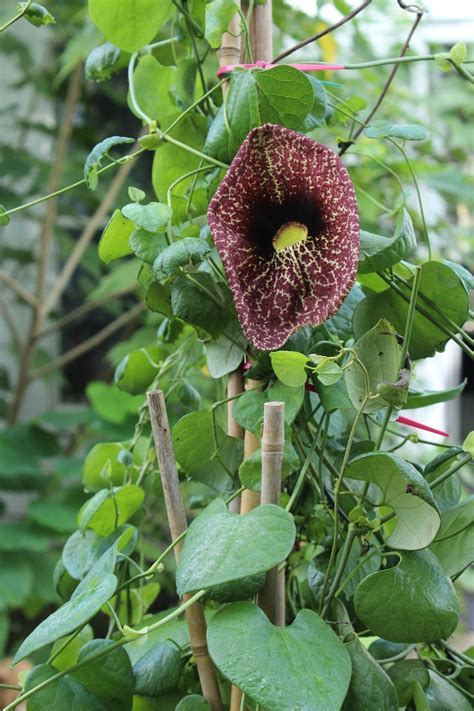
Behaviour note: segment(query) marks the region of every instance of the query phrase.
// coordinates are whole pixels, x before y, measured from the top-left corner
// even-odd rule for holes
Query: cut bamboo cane
[[[241,42],[240,38],[241,34],[241,20],[239,14],[236,13],[230,23],[227,32],[223,33],[220,47],[217,51],[218,58],[220,67],[228,65],[238,64],[241,60]],[[222,87],[223,95],[225,99],[229,86],[229,81],[225,81]],[[240,10],[240,0],[235,0],[235,4]]]
[[[172,542],[187,529],[187,521],[184,505],[179,487],[179,481],[174,454],[164,396],[162,391],[152,391],[147,393],[148,404],[153,435],[163,489]],[[203,694],[214,711],[222,711],[223,707],[215,670],[207,648],[206,631],[206,624],[203,608],[199,602],[190,606],[186,611],[186,618],[189,632],[191,649],[195,658]],[[181,542],[174,547],[175,558],[178,563],[183,543]],[[184,595],[183,600],[189,599],[190,595]]]
[[[240,513],[243,514],[257,507],[260,503],[260,493],[247,488],[242,492],[241,499],[241,504]],[[244,460],[249,457],[258,449],[260,445],[258,436],[247,429],[244,436]],[[262,382],[248,379],[245,382],[245,390],[259,390],[262,386]]]
[[[263,433],[261,445],[262,453],[262,469],[261,504],[274,504],[279,505],[281,490],[281,477],[284,448],[284,402],[269,402],[264,405],[264,416]],[[285,626],[285,575],[284,570],[279,571],[277,566],[267,573],[266,581],[258,596],[259,605],[273,624],[281,626]]]
[[[239,367],[238,369],[229,374],[228,379],[227,392],[227,396],[229,399],[234,397],[244,391],[244,383],[242,371]],[[233,415],[234,400],[229,400],[227,407],[227,429],[228,435],[239,439],[243,439],[243,430]],[[235,513],[240,513],[241,496],[238,496],[229,503],[229,510]]]

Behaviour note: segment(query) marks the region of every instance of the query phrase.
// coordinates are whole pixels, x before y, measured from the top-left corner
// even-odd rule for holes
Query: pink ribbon
[[[220,78],[222,75],[231,73],[235,68],[251,69],[253,68],[268,69],[278,66],[290,66],[302,71],[306,71],[310,72],[314,71],[337,70],[341,70],[345,69],[345,65],[331,64],[300,64],[278,65],[262,61],[258,61],[254,63],[245,63],[241,64],[225,65],[219,68],[216,75]]]

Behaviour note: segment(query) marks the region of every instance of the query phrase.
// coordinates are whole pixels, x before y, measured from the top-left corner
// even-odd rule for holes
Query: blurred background
[[[127,351],[150,343],[163,318],[140,308],[144,297],[136,280],[136,265],[131,258],[108,270],[97,257],[97,241],[113,209],[127,200],[124,186],[128,168],[105,178],[94,193],[83,187],[16,214],[0,235],[0,654],[30,629],[58,602],[52,574],[64,540],[76,527],[76,515],[85,498],[80,480],[82,458],[95,442],[130,438],[141,399],[121,391],[112,383],[115,368]],[[84,159],[95,144],[110,135],[137,135],[142,126],[128,109],[126,69],[102,84],[84,79],[84,60],[102,37],[88,20],[85,0],[52,1],[44,3],[56,18],[56,24],[38,29],[21,20],[0,37],[1,72],[0,143],[0,201],[8,210],[82,178]],[[433,61],[402,66],[377,118],[424,124],[430,139],[409,148],[436,254],[474,269],[473,204],[474,107],[466,83],[452,73],[444,75]],[[396,0],[376,0],[357,19],[291,58],[349,63],[398,54],[415,16],[401,9]],[[445,352],[417,366],[415,383],[430,390],[448,389],[472,377],[458,400],[428,408],[412,416],[450,433],[449,443],[459,443],[474,426],[472,362],[451,342]],[[357,156],[347,152],[345,159],[358,190],[364,229],[377,225],[379,205],[394,205],[397,196],[393,181],[384,179],[370,154],[386,162],[402,179],[416,228],[421,226],[417,197],[404,161],[388,147],[361,139]],[[466,42],[471,58],[474,39],[474,7],[463,0],[433,0],[423,3],[428,10],[410,46],[419,55],[448,50],[459,40]],[[322,29],[357,5],[345,0],[274,0],[275,50],[279,50]],[[341,85],[336,91],[362,112],[376,100],[390,67],[378,67],[324,77]],[[151,153],[131,165],[134,185],[150,193]],[[332,145],[349,130],[342,116],[332,129],[322,129],[319,140]],[[465,598],[465,625],[469,627],[470,596],[474,591],[474,577],[467,571],[459,584]],[[197,365],[189,384],[206,397],[210,382]],[[38,330],[32,322],[32,309],[39,287],[46,316]],[[176,396],[169,406],[180,415],[193,408],[194,402]],[[14,14],[16,3],[5,0],[0,8],[0,24]],[[422,444],[410,444],[409,452],[421,462],[425,456]]]

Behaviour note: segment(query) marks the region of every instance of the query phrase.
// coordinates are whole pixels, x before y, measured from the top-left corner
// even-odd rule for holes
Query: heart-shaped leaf
[[[292,516],[279,507],[271,504],[258,507],[243,516],[229,512],[223,500],[217,498],[192,522],[187,533],[176,575],[177,590],[179,595],[239,579],[269,570],[285,559],[292,549],[295,537],[295,527]]]
[[[124,649],[115,649],[113,640],[98,639],[88,642],[81,650],[78,658],[80,662],[110,646],[110,651],[102,657],[99,664],[93,661],[53,682],[36,692],[28,701],[28,711],[63,711],[67,709],[83,709],[89,711],[127,711],[131,708],[134,682],[130,661]],[[26,678],[25,692],[49,679],[57,673],[57,669],[49,664],[43,664],[34,668]]]
[[[428,546],[434,539],[439,529],[441,520],[437,507],[427,483],[414,467],[395,455],[384,452],[376,452],[359,456],[352,460],[346,470],[346,476],[374,484],[381,490],[381,498],[373,504],[390,506],[397,515],[395,526],[386,541],[390,546],[407,550],[417,550]]]
[[[153,269],[156,276],[163,275],[178,274],[184,266],[189,266],[199,264],[209,254],[210,248],[206,241],[199,238],[186,237],[173,243],[165,248],[158,256],[154,262]]]
[[[14,658],[15,664],[37,650],[72,632],[93,617],[114,593],[117,583],[117,579],[115,575],[109,573],[101,579],[96,577],[90,584],[88,588],[54,612],[36,627],[20,646]]]
[[[366,711],[373,709],[379,711],[398,711],[397,696],[394,685],[386,673],[360,642],[356,634],[352,634],[353,639],[346,642],[345,646],[350,655],[352,666],[352,675],[348,693],[342,707],[342,711]]]
[[[417,551],[400,554],[400,561],[394,567],[371,574],[359,584],[354,597],[355,610],[357,615],[372,633],[392,642],[431,642],[447,638],[457,626],[459,613],[458,601],[451,581],[444,573],[433,553],[429,551]]]
[[[264,402],[277,401],[285,402],[285,420],[286,424],[291,425],[298,413],[303,402],[304,394],[304,388],[289,387],[280,382],[276,382],[263,392],[252,390],[245,393],[234,402],[233,414],[238,423],[245,429],[256,432],[263,417]]]
[[[340,708],[347,691],[351,674],[350,657],[343,644],[330,627],[315,612],[305,609],[300,611],[290,627],[274,627],[263,612],[251,603],[240,602],[228,605],[215,614],[208,626],[208,646],[211,657],[222,674],[263,707],[275,711],[333,711]]]
[[[132,250],[129,244],[129,239],[135,228],[133,222],[124,217],[119,209],[115,209],[101,236],[98,247],[98,255],[102,262],[106,264],[127,255],[131,254]]]
[[[309,358],[304,354],[293,351],[287,351],[281,350],[270,353],[272,366],[277,378],[284,384],[290,387],[301,387],[307,380],[306,367]]]
[[[416,243],[413,224],[409,213],[403,208],[398,214],[394,235],[389,238],[364,231],[361,231],[360,249],[361,253],[358,268],[359,273],[363,274],[373,272],[380,272],[406,258],[414,250]]]
[[[370,397],[364,407],[364,412],[372,412],[387,405],[379,391],[379,385],[395,384],[399,379],[401,352],[401,347],[398,342],[396,330],[388,321],[382,318],[375,326],[361,337],[353,347],[358,359],[351,364],[345,372],[345,379],[348,395],[355,409],[360,410],[368,390]]]

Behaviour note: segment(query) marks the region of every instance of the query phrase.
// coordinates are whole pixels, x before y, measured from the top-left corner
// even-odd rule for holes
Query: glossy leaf
[[[442,514],[441,527],[435,539],[429,548],[437,557],[446,575],[453,576],[458,574],[474,562],[474,497],[470,496],[453,508],[449,509]]]
[[[113,649],[115,643],[111,640],[97,639],[89,642],[81,649],[78,660],[80,662],[110,646],[110,651],[101,658],[99,663],[92,661],[53,682],[36,692],[28,701],[28,709],[32,711],[64,711],[64,709],[83,709],[89,711],[127,711],[131,708],[133,691],[133,675],[129,659],[123,648]],[[53,676],[58,670],[49,664],[43,664],[34,668],[27,677],[25,688],[26,692]]]
[[[295,535],[295,528],[292,516],[277,506],[271,505],[260,506],[241,516],[229,512],[223,500],[217,498],[192,522],[187,533],[177,569],[176,580],[178,595],[236,580],[269,570],[286,558],[293,546]],[[240,542],[237,547],[235,541]]]
[[[169,206],[165,204],[156,202],[152,202],[145,205],[138,203],[131,203],[122,207],[122,214],[128,219],[135,224],[136,227],[154,233],[158,232],[166,226],[171,216],[171,210]]]
[[[303,402],[304,393],[304,389],[285,386],[282,383],[276,382],[263,392],[254,390],[247,392],[234,402],[233,413],[235,418],[243,428],[251,431],[256,432],[263,417],[264,402],[277,401],[285,403],[285,421],[287,425],[291,425],[298,413]]]
[[[407,210],[403,208],[398,214],[394,235],[389,238],[361,230],[360,257],[358,272],[362,274],[382,271],[408,257],[416,247],[416,239],[411,218]]]
[[[117,71],[125,65],[124,58],[120,49],[109,42],[106,42],[93,49],[87,57],[84,68],[86,80],[100,82],[108,79]]]
[[[134,72],[134,81],[135,97],[139,107],[150,118],[159,122],[165,129],[170,116],[179,114],[173,92],[177,70],[172,66],[165,66],[159,63],[150,53],[141,57]]]
[[[457,386],[448,390],[438,391],[433,391],[425,390],[421,392],[409,391],[408,394],[408,398],[402,409],[412,409],[430,406],[431,405],[449,401],[459,397],[464,390],[467,383],[467,379],[463,379],[465,380]]]
[[[107,0],[89,0],[89,13],[92,20],[109,41],[127,52],[136,52],[152,40],[157,32],[168,17],[172,7],[171,0],[126,0],[115,0],[111,3]]]
[[[366,711],[370,709],[377,709],[377,711],[397,711],[398,707],[396,691],[390,678],[383,669],[373,658],[361,643],[356,635],[352,634],[353,639],[345,643],[345,648],[349,653],[352,665],[352,673],[349,690],[342,706],[342,711]]]
[[[391,507],[396,514],[396,523],[386,541],[393,549],[417,550],[428,546],[434,539],[440,527],[440,516],[429,487],[422,475],[410,464],[393,454],[384,452],[375,452],[357,457],[351,461],[345,471],[346,476],[374,484],[381,490],[381,498],[373,504]]]
[[[87,187],[91,190],[95,190],[98,183],[98,177],[97,173],[101,166],[104,158],[109,156],[109,151],[115,146],[123,144],[133,143],[136,139],[129,137],[117,136],[113,136],[105,139],[96,145],[87,156],[84,166],[84,177]]]
[[[399,661],[388,667],[387,672],[396,689],[398,700],[398,705],[404,707],[410,702],[413,696],[413,689],[412,684],[416,680],[424,690],[428,686],[430,679],[429,673],[427,668],[421,660],[413,659],[407,659]]]
[[[120,362],[115,371],[114,380],[117,386],[122,390],[132,395],[144,394],[146,389],[148,388],[156,377],[161,359],[161,354],[158,347],[152,345],[131,352]]]
[[[213,437],[212,420],[211,412],[192,412],[181,418],[173,428],[173,440],[175,453],[177,460],[187,475],[206,484],[216,490],[221,491],[230,488],[231,481],[226,468],[233,472],[237,471],[242,455],[242,444],[241,440],[227,436],[219,425],[217,425],[217,433],[218,451]],[[225,464],[225,468],[221,462]]]
[[[457,505],[461,497],[462,491],[461,483],[457,474],[449,477],[443,482],[432,490],[433,496],[441,512],[451,509]],[[427,464],[424,471],[424,477],[430,485],[433,482],[441,475],[447,472],[452,465],[456,463],[463,450],[459,447],[452,447],[443,450],[443,452]]]
[[[343,644],[329,626],[313,611],[304,609],[300,611],[292,624],[287,627],[274,627],[261,610],[250,603],[240,602],[228,605],[215,614],[208,626],[208,646],[212,659],[222,674],[264,708],[280,711],[291,709],[315,709],[329,711],[340,708],[347,691],[351,674],[350,657]]]
[[[423,306],[426,311],[430,313],[435,320],[444,322],[442,318],[443,314],[460,326],[467,320],[469,304],[468,293],[463,282],[453,269],[440,262],[430,261],[422,264],[419,292],[418,304]],[[408,303],[390,288],[379,293],[371,294],[361,301],[355,310],[353,324],[355,337],[359,338],[382,317],[388,319],[400,335],[404,335],[408,310]],[[412,333],[410,341],[409,354],[412,359],[430,357],[437,351],[442,351],[449,339],[445,333],[424,316],[417,311],[414,316]],[[413,279],[409,279],[410,288],[402,288],[409,299]],[[435,306],[431,306],[421,299],[422,294]],[[439,293],[443,293],[443,300],[439,299]]]
[[[91,582],[89,588],[75,598],[67,602],[39,624],[21,644],[13,659],[15,663],[28,656],[34,652],[62,637],[69,634],[92,618],[113,594],[117,584],[117,578],[112,574],[108,574],[101,578]]]
[[[133,223],[122,215],[120,210],[116,209],[112,215],[101,236],[98,247],[98,254],[101,261],[107,264],[115,260],[132,253],[129,240],[135,228]]]
[[[210,247],[205,240],[198,238],[186,237],[164,248],[155,261],[153,267],[155,274],[164,274],[169,275],[178,274],[183,267],[196,265],[203,261],[210,251]]]
[[[459,690],[438,674],[430,670],[430,683],[425,692],[430,711],[444,711],[454,709],[457,711],[471,711],[472,707],[469,701]]]
[[[391,138],[416,141],[425,140],[427,137],[426,129],[422,126],[415,124],[394,124],[388,121],[382,120],[374,120],[369,127],[365,129],[365,135],[369,138]]]
[[[373,634],[394,642],[431,642],[447,638],[454,630],[458,624],[459,608],[455,592],[450,580],[443,572],[435,556],[430,551],[401,552],[399,562],[393,567],[371,574],[359,584],[354,597],[355,610],[357,615]]]
[[[306,381],[307,377],[306,370],[306,366],[308,362],[308,357],[301,353],[290,351],[281,350],[270,353],[272,366],[277,378],[285,385],[292,387],[301,387]]]
[[[237,11],[237,6],[233,0],[214,0],[206,5],[205,16],[205,36],[211,47],[216,48],[220,46],[222,35],[227,29],[230,23]]]
[[[396,330],[386,319],[382,318],[378,323],[358,340],[354,346],[354,350],[360,362],[355,361],[345,370],[345,381],[348,394],[354,408],[359,411],[368,392],[371,398],[364,404],[364,412],[372,412],[388,405],[378,390],[379,385],[394,384],[399,380],[399,373],[401,354],[401,347],[398,341]]]

